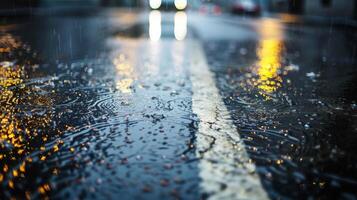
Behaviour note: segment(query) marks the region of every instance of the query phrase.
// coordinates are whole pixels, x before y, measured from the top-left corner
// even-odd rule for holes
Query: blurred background
[[[296,14],[306,16],[315,16],[333,18],[339,18],[357,20],[357,0],[272,0],[188,0],[186,8],[192,10],[198,10],[202,12],[210,12],[211,10],[216,13],[225,13],[265,15],[272,14]],[[36,14],[36,11],[47,9],[82,9],[87,8],[94,9],[102,7],[125,7],[135,9],[150,9],[150,3],[154,5],[153,9],[168,8],[170,3],[174,3],[174,0],[89,0],[4,0],[0,2],[1,15],[27,14],[29,13]]]

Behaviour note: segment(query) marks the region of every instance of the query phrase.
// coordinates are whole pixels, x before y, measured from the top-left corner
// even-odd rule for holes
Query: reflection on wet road
[[[280,27],[278,23],[268,19],[269,20],[262,20],[262,21],[258,29],[259,34],[261,39],[258,46],[256,54],[258,59],[256,66],[252,71],[253,76],[248,82],[259,89],[259,93],[267,100],[271,99],[274,94],[282,85],[282,59],[283,44],[284,30]],[[243,49],[241,53],[246,54],[247,49]]]
[[[44,133],[43,129],[52,130],[52,114],[51,108],[53,103],[50,97],[45,84],[50,83],[52,78],[32,79],[28,80],[29,72],[26,70],[35,69],[39,66],[36,61],[36,54],[30,51],[30,47],[22,43],[20,39],[9,33],[2,33],[0,37],[2,52],[0,66],[0,82],[1,92],[0,101],[1,109],[0,118],[1,150],[1,167],[0,180],[4,186],[2,191],[5,192],[5,188],[10,189],[2,195],[9,195],[10,190],[18,190],[25,187],[21,181],[23,177],[27,177],[31,170],[32,163],[46,161],[47,156],[59,149],[55,144],[54,149],[46,149],[47,141],[56,136]],[[45,183],[39,187],[39,192],[43,192],[44,188],[49,186]],[[25,105],[33,105],[33,107],[29,107]],[[25,195],[28,195],[28,191],[25,191]]]
[[[356,198],[357,179],[356,137],[356,78],[354,36],[347,30],[332,29],[328,32],[325,27],[307,27],[303,29],[271,19],[249,19],[233,18],[229,23],[225,17],[204,17],[194,13],[179,12],[173,13],[154,11],[146,13],[118,12],[114,10],[83,17],[68,16],[36,17],[0,26],[0,199],[30,199],[43,197],[77,199],[115,199],[119,194],[122,199],[208,199],[232,199],[339,198],[343,199]],[[330,40],[332,30],[335,40]]]
[[[175,38],[180,41],[185,39],[185,38],[187,34],[187,16],[185,12],[180,11],[175,13],[174,30]]]
[[[322,27],[303,31],[294,27],[284,26],[277,20],[263,19],[255,26],[260,36],[259,40],[233,41],[205,41],[206,56],[211,68],[216,74],[217,86],[221,91],[234,122],[244,140],[249,156],[257,164],[257,171],[266,190],[272,198],[295,198],[299,199],[312,198],[349,198],[355,196],[353,189],[356,185],[356,163],[354,159],[354,149],[350,146],[354,140],[356,117],[351,113],[355,113],[355,98],[351,83],[356,72],[354,67],[356,63],[352,58],[353,51],[349,41],[348,33],[340,30],[334,30],[334,37],[342,39],[331,44],[324,43],[328,37]],[[331,50],[323,45],[328,45],[336,47],[343,46],[343,52],[336,52]],[[343,130],[338,128],[343,126],[347,127]],[[349,142],[341,137],[349,138]],[[346,61],[340,58],[349,58]],[[325,58],[331,62],[323,61]]]
[[[161,25],[161,15],[160,11],[153,10],[155,11],[151,11],[149,17],[149,35],[151,40],[154,41],[158,41],[160,39],[161,35],[161,30],[162,32]]]

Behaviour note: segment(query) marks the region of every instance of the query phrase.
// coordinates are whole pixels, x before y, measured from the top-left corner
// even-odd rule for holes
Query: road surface
[[[356,95],[356,35],[353,29],[335,26],[306,24],[295,18],[255,18],[227,15],[213,16],[190,12],[139,12],[111,9],[83,15],[35,15],[28,18],[4,19],[0,26],[0,125],[1,143],[0,166],[0,199],[16,198],[93,199],[309,199],[357,199],[357,152],[354,146],[357,140]]]

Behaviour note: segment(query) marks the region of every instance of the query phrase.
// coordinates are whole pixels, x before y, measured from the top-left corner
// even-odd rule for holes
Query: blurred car
[[[199,12],[202,14],[211,14],[218,15],[222,13],[222,10],[220,6],[209,2],[205,3],[201,3],[203,4],[199,7]]]
[[[250,14],[259,15],[261,11],[261,8],[259,3],[258,0],[235,0],[233,3],[232,7],[232,11],[233,13],[244,14]]]
[[[151,9],[168,9],[185,10],[187,7],[187,0],[149,0],[149,4]]]

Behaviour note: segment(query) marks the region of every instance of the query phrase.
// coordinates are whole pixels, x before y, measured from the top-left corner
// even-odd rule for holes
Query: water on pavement
[[[271,199],[288,198],[356,198],[357,177],[356,148],[356,84],[355,37],[353,31],[329,27],[317,27],[289,25],[270,19],[250,19],[200,16],[195,14],[152,12],[139,15],[132,13],[123,14],[113,12],[86,16],[68,16],[34,17],[5,22],[0,27],[0,192],[1,198],[30,198],[42,197],[65,198],[114,199],[119,196],[125,199],[179,198],[194,199],[213,197],[230,189],[237,177],[257,175],[266,193]],[[195,66],[195,51],[202,51],[214,76],[215,85],[224,102],[228,112],[216,107],[216,120],[221,121],[231,121],[236,131],[229,133],[224,140],[199,132],[199,124],[206,123],[208,128],[219,134],[221,122],[204,122],[202,114],[194,111],[192,99],[198,91],[194,89],[201,79],[191,77],[192,70]],[[211,180],[217,188],[203,188],[201,183],[207,181],[202,166],[203,161],[212,163],[219,169],[228,163],[231,167],[226,180]],[[214,141],[229,141],[233,146],[213,152],[222,155],[216,156],[206,152],[221,146]],[[200,144],[202,134],[211,139],[206,148]],[[242,163],[241,152],[247,152],[249,165]],[[253,194],[254,188],[245,188],[239,194]],[[221,158],[226,154],[233,159],[229,162]],[[237,145],[239,138],[243,140],[244,146]],[[194,48],[197,43],[203,48]]]

